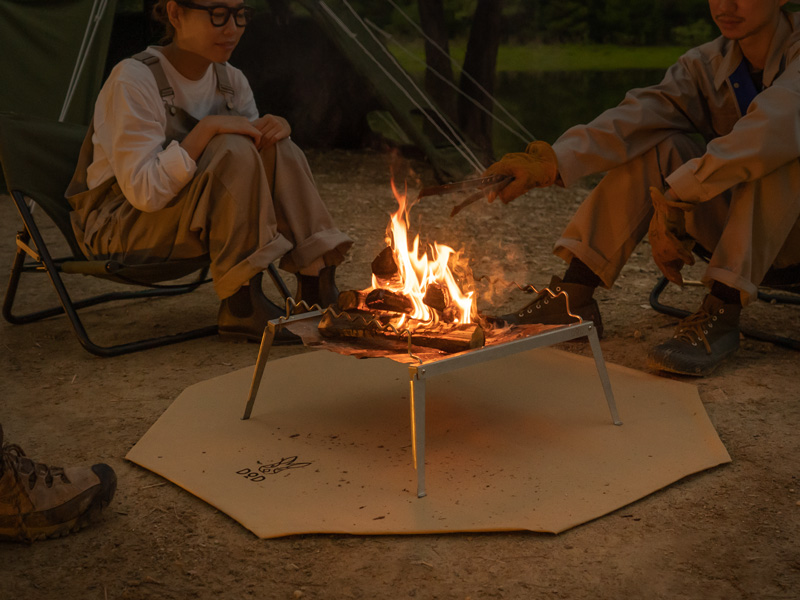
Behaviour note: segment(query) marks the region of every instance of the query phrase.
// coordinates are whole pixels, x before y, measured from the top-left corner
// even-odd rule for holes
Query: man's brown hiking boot
[[[96,464],[91,467],[60,468],[47,466],[29,459],[17,444],[3,444],[3,431],[0,425],[0,446],[3,450],[0,465],[0,540],[27,542],[48,538],[61,537],[84,527],[94,520],[112,499],[116,489],[116,476],[112,468],[105,464]]]
[[[742,306],[735,304],[725,304],[723,300],[709,294],[704,299],[700,309],[680,322],[677,327],[673,338],[657,346],[651,350],[649,358],[651,367],[665,371],[694,376],[704,376],[709,374],[726,358],[734,353],[739,348],[739,319]]]
[[[548,287],[537,294],[532,301],[518,312],[499,317],[504,321],[515,324],[571,324],[579,321],[571,315],[576,315],[586,321],[592,320],[599,336],[603,335],[603,326],[597,302],[593,297],[595,287],[574,283],[564,283],[558,276],[553,276]],[[569,313],[567,309],[567,301],[562,292],[568,294],[569,304]]]

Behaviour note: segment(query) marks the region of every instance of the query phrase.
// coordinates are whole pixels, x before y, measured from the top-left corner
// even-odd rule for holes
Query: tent
[[[87,124],[91,116],[94,100],[103,80],[114,20],[116,0],[0,0],[0,51],[4,57],[0,93],[0,111],[13,111],[66,121]],[[311,15],[327,37],[339,50],[350,64],[371,86],[383,109],[375,114],[408,141],[423,151],[442,180],[458,179],[478,169],[480,165],[461,134],[394,59],[369,25],[343,0],[297,0]],[[310,68],[325,69],[325,65],[315,65]],[[250,37],[249,45],[259,44]]]
[[[92,112],[94,99],[102,83],[116,4],[116,0],[0,0],[0,53],[3,57],[0,75],[0,111],[18,112],[64,121],[87,124]]]

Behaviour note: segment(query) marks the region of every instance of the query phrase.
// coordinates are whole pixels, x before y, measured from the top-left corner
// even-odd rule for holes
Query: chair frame
[[[100,357],[111,357],[213,335],[219,330],[216,325],[205,326],[184,332],[107,346],[100,345],[91,340],[78,314],[79,309],[120,300],[181,295],[195,290],[201,285],[212,281],[207,278],[208,266],[202,268],[196,280],[183,284],[165,285],[137,283],[147,288],[133,291],[107,292],[77,301],[73,301],[61,276],[63,264],[75,262],[75,257],[53,258],[35,222],[31,209],[20,191],[12,190],[11,195],[25,227],[16,234],[16,251],[2,309],[3,317],[12,324],[25,324],[62,314],[66,314],[80,343],[89,352]],[[14,314],[13,308],[21,277],[24,272],[47,272],[61,305],[24,314]],[[288,298],[291,294],[274,265],[270,265],[268,273],[284,298]],[[114,279],[113,273],[119,265],[113,261],[105,261],[104,265],[110,279]],[[33,262],[25,261],[29,257]]]
[[[2,309],[3,317],[12,324],[26,324],[61,314],[66,314],[81,345],[89,352],[97,356],[110,357],[211,335],[217,332],[216,325],[203,327],[177,334],[168,335],[109,346],[98,345],[90,338],[78,314],[80,309],[112,301],[158,296],[170,296],[190,292],[206,281],[207,268],[202,270],[197,280],[188,284],[141,290],[104,293],[77,301],[73,301],[61,276],[61,266],[74,257],[53,258],[34,220],[30,209],[21,193],[12,190],[12,197],[24,224],[24,229],[18,232],[16,238],[17,250],[14,259]],[[12,312],[22,272],[46,271],[59,298],[60,306],[17,315]],[[34,263],[26,262],[26,257],[30,257]],[[34,247],[30,246],[31,239]]]

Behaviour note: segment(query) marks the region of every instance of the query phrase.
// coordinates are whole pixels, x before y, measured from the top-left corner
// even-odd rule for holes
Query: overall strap
[[[213,63],[213,64],[217,78],[219,92],[220,91],[226,99],[226,105],[229,110],[233,110],[234,105],[233,100],[235,91],[230,82],[225,64],[221,63]]]
[[[174,105],[174,101],[175,93],[168,80],[158,57],[145,51],[136,54],[132,57],[148,66],[153,74],[159,89],[159,93],[165,105],[171,114],[175,114],[176,109]],[[233,109],[233,101],[235,90],[231,84],[225,64],[221,63],[213,63],[214,68],[217,79],[217,89],[222,93],[226,100],[226,105],[229,110]]]
[[[750,104],[755,97],[760,92],[756,88],[749,71],[747,62],[744,58],[739,65],[729,78],[742,116],[745,115]]]
[[[176,111],[174,104],[175,93],[168,80],[158,57],[146,52],[140,52],[132,57],[148,66],[154,76],[159,89],[159,93],[168,111],[174,115]]]

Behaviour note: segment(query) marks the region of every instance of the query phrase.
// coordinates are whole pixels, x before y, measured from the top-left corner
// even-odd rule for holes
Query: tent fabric
[[[117,0],[0,0],[0,54],[3,58],[0,68],[0,111],[9,111],[58,120],[67,94],[76,64],[89,37],[87,30],[99,8],[103,9],[96,32],[89,46],[81,76],[78,80],[70,107],[64,118],[68,122],[87,125],[91,117],[95,99],[103,80],[105,64]]]
[[[85,54],[85,61],[64,121],[88,126],[93,111],[94,101],[102,85],[117,0],[0,0],[0,53],[4,57],[0,69],[0,112],[14,112],[59,121],[76,66]],[[310,0],[299,0],[358,71],[371,82],[385,107],[405,134],[427,155],[442,180],[461,179],[474,170],[461,153],[438,135],[432,135],[430,123],[434,121],[445,131],[456,130],[454,125],[445,123],[422,90],[405,90],[406,74],[399,65],[388,57],[382,44],[372,37],[362,21],[351,13],[347,4],[337,0],[320,3]],[[96,21],[98,26],[92,38],[91,27]]]

